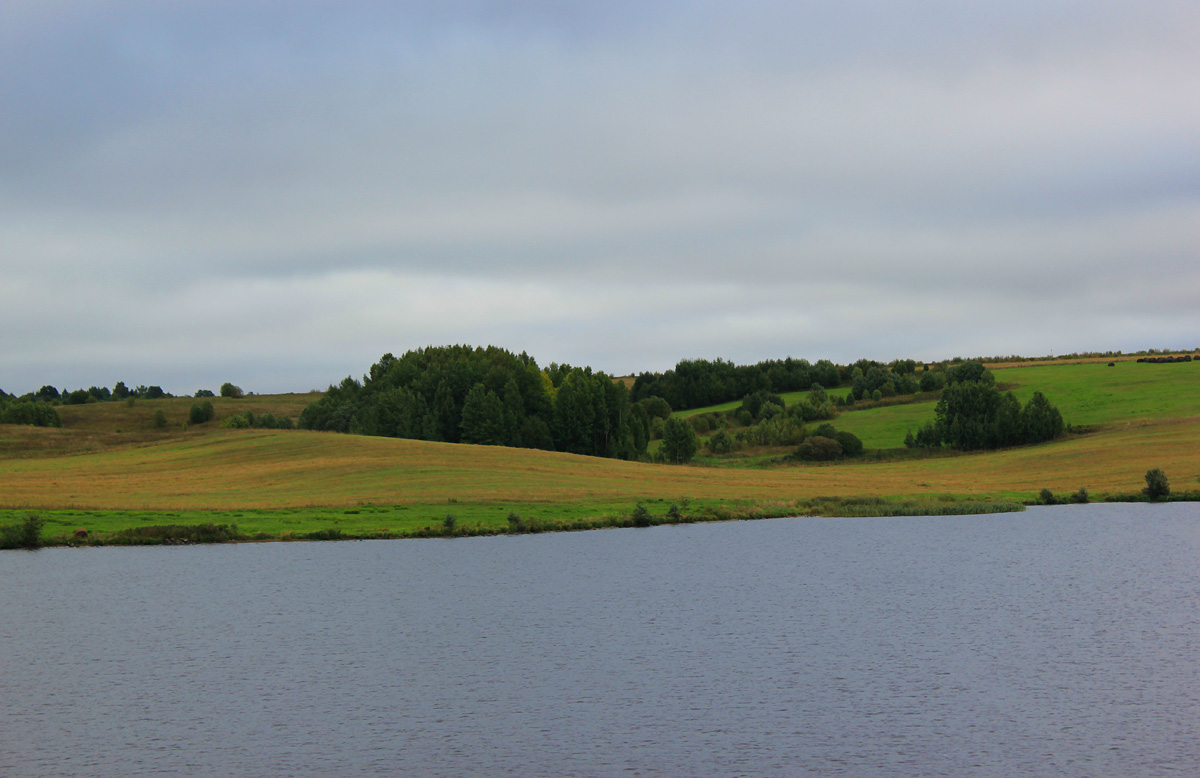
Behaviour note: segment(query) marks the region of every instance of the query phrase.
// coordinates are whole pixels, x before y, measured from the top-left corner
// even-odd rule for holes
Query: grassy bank
[[[56,510],[36,512],[0,509],[0,525],[16,527],[33,517],[41,526],[41,545],[101,546],[108,545],[165,545],[232,542],[451,537],[642,527],[686,523],[747,520],[812,515],[852,517],[859,516],[960,515],[1020,511],[1024,506],[1015,502],[984,502],[966,499],[892,500],[881,498],[848,498],[820,497],[795,501],[733,502],[650,499],[630,505],[467,504],[451,502],[440,505],[390,506],[367,505],[349,508],[218,511],[96,511]]]

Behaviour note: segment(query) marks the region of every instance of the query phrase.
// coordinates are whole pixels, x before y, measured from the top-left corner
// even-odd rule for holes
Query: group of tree
[[[17,400],[27,402],[41,402],[53,405],[78,405],[90,403],[142,399],[150,400],[175,397],[157,385],[139,385],[133,388],[128,387],[123,381],[118,381],[112,388],[92,386],[87,389],[60,390],[52,385],[44,385],[36,391],[19,396],[8,395],[0,389],[0,400]],[[245,393],[241,388],[227,381],[219,390],[222,397],[241,398]],[[214,391],[207,389],[199,389],[192,396],[196,398],[211,398],[215,396]]]
[[[349,376],[307,407],[298,419],[300,428],[428,440],[535,448],[596,456],[635,459],[645,453],[650,434],[650,415],[645,404],[632,403],[628,389],[602,372],[552,363],[543,371],[531,356],[493,347],[458,346],[420,348],[398,357],[386,353],[360,381]]]
[[[10,396],[0,390],[0,424],[28,425],[42,427],[62,427],[61,418],[55,408],[49,403]]]
[[[665,399],[675,410],[696,408],[735,400],[760,391],[775,393],[806,390],[814,381],[830,386],[840,385],[842,379],[838,367],[828,360],[822,360],[813,365],[806,360],[788,358],[783,360],[770,360],[751,365],[737,365],[725,360],[682,360],[672,369],[663,373],[643,372],[636,377],[632,391],[635,401],[655,396]]]
[[[859,401],[940,389],[939,381],[925,364],[921,379],[916,378],[917,362],[911,359],[897,360],[888,365],[873,360],[861,359],[849,365],[838,365],[825,359],[812,363],[804,359],[787,358],[782,360],[768,360],[752,365],[737,365],[721,359],[680,361],[675,368],[662,373],[644,372],[636,377],[632,391],[635,401],[657,396],[663,398],[676,410],[692,409],[732,401],[758,393],[776,394],[809,390],[818,385],[828,389],[851,384],[853,399]]]
[[[914,434],[910,431],[905,440],[906,447],[935,447],[946,446],[962,450],[980,450],[1043,442],[1060,436],[1065,429],[1062,415],[1041,392],[1035,392],[1024,408],[1011,392],[1001,392],[996,385],[994,375],[979,362],[967,361],[946,372],[946,385],[935,408],[935,418]]]

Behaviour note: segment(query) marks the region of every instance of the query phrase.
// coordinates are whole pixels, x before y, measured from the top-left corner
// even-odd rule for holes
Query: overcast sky
[[[254,392],[306,391],[363,372],[384,353],[452,343],[489,344],[619,374],[668,368],[681,358],[942,359],[956,356],[1197,347],[1200,343],[1200,8],[1195,0],[1135,2],[1093,0],[753,2],[471,2],[3,0],[0,11],[0,388],[17,394],[38,388],[157,384],[178,395],[232,381]]]

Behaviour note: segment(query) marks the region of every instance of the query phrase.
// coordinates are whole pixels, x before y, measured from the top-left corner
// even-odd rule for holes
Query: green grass
[[[1121,361],[1110,367],[1102,363],[1067,365],[1034,365],[995,370],[999,382],[1020,385],[1013,393],[1024,403],[1039,389],[1059,409],[1067,422],[1076,425],[1112,425],[1147,419],[1188,417],[1200,414],[1200,362],[1168,364],[1152,364]]]
[[[61,510],[37,511],[43,523],[42,545],[148,545],[239,541],[344,540],[386,538],[465,536],[519,532],[571,531],[634,526],[633,513],[636,505],[646,506],[652,524],[758,519],[791,516],[880,516],[961,515],[1024,510],[1022,504],[1011,501],[976,501],[949,496],[935,499],[905,500],[822,497],[794,501],[746,500],[731,501],[649,498],[634,502],[582,505],[458,503],[406,506],[358,506],[351,508],[212,511],[87,511]],[[0,526],[18,526],[31,512],[0,509]],[[514,530],[508,518],[515,513],[521,518],[521,530]],[[454,529],[447,529],[443,521],[451,513],[455,518]]]
[[[1039,390],[1062,412],[1065,422],[1078,426],[1106,426],[1157,419],[1182,418],[1200,415],[1200,362],[1169,364],[1149,364],[1123,361],[1110,368],[1104,363],[1023,366],[994,370],[999,383],[1018,385],[1012,392],[1024,404]],[[936,402],[920,403],[844,411],[832,422],[836,428],[856,434],[868,448],[900,448],[908,430],[915,431],[933,419]]]

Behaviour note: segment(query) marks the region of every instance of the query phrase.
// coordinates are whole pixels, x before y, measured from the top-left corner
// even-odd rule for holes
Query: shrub
[[[0,526],[0,549],[13,549],[18,548],[35,549],[41,547],[41,533],[45,522],[36,514],[28,514],[23,522],[17,525],[8,525]]]
[[[0,424],[12,424],[29,425],[43,427],[62,427],[61,418],[54,407],[44,402],[24,401],[19,401],[0,408]]]
[[[144,545],[161,544],[170,545],[188,543],[217,543],[233,541],[239,538],[236,525],[216,524],[209,523],[194,525],[155,525],[121,530],[113,535],[110,542],[121,544],[140,544]]]
[[[678,522],[682,520],[682,515],[679,506],[673,502],[668,508],[667,515],[671,521]]]
[[[830,461],[840,458],[843,453],[842,447],[836,440],[818,435],[812,435],[799,445],[794,454],[796,458],[809,461]]]
[[[1057,498],[1049,488],[1042,488],[1039,494],[1039,499],[1042,504],[1049,505],[1055,505],[1059,502]]]
[[[226,428],[241,429],[250,428],[252,425],[245,415],[238,414],[224,419],[221,423],[221,428]]]
[[[648,509],[643,503],[637,503],[630,517],[635,527],[647,527],[652,525],[652,518]]]
[[[1078,491],[1071,496],[1071,502],[1077,504],[1088,504],[1090,497],[1086,488],[1081,487]]]
[[[240,398],[244,396],[243,390],[230,382],[225,382],[220,388],[220,395],[223,397],[236,398]]]
[[[838,442],[842,449],[845,456],[850,457],[856,457],[864,454],[864,445],[860,439],[852,433],[842,431],[836,433],[834,439]]]
[[[206,401],[202,403],[194,403],[191,408],[189,414],[189,423],[193,425],[201,424],[211,420],[215,416],[215,411],[211,402]]]
[[[527,526],[521,516],[515,512],[510,512],[507,517],[508,527],[509,533],[522,533],[527,530]]]
[[[1143,489],[1143,493],[1151,500],[1155,500],[1166,498],[1170,493],[1170,488],[1167,476],[1163,470],[1159,468],[1154,468],[1146,472],[1145,477],[1147,486]]]
[[[734,442],[733,438],[724,430],[719,430],[708,439],[707,446],[709,452],[714,455],[719,455],[728,453],[733,450]]]
[[[457,517],[453,514],[447,513],[443,520],[443,529],[448,533],[454,533],[457,523]]]
[[[167,421],[165,413],[162,409],[156,409],[153,419],[154,427],[159,429],[167,427]]]

